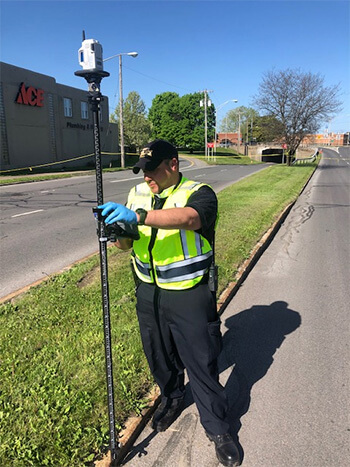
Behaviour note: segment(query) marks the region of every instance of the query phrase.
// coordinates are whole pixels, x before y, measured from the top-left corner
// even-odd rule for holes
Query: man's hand
[[[108,202],[98,207],[102,209],[102,217],[108,216],[104,219],[106,224],[112,224],[116,222],[122,222],[130,224],[137,224],[137,214],[133,211],[127,208],[123,205],[113,202]]]

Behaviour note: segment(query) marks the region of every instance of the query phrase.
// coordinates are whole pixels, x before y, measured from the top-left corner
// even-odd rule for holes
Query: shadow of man
[[[229,377],[225,387],[229,405],[228,419],[230,420],[232,433],[238,440],[238,433],[241,427],[240,418],[249,410],[251,389],[256,382],[264,377],[273,362],[273,355],[283,342],[286,336],[296,330],[301,324],[301,317],[299,313],[288,308],[288,303],[281,301],[277,301],[268,306],[258,305],[227,318],[224,324],[227,329],[223,336],[223,349],[220,355],[218,363],[220,373],[234,365],[234,368]]]

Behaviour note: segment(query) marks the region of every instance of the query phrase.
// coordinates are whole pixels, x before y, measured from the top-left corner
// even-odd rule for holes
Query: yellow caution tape
[[[75,158],[57,161],[43,164],[35,165],[19,168],[5,170],[1,170],[0,173],[7,173],[26,170],[33,171],[33,168],[37,168],[44,167],[52,166],[77,160],[79,160],[93,156],[94,156],[94,153],[92,153],[87,155],[75,157]],[[101,152],[101,155],[120,155],[120,153],[115,153]],[[125,154],[133,156],[132,155],[136,156],[138,154],[130,153]]]

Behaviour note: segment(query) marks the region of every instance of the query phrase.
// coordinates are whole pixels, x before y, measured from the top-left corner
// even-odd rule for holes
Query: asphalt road
[[[0,187],[0,197],[2,203],[0,221],[1,251],[1,264],[0,275],[1,289],[0,298],[5,296],[54,273],[89,255],[98,251],[98,243],[96,235],[96,226],[91,210],[96,204],[96,193],[95,176],[82,176],[71,178]],[[266,165],[238,166],[208,166],[197,161],[182,160],[180,166],[185,176],[211,184],[217,192],[240,179],[264,168]],[[128,193],[132,186],[142,181],[142,176],[136,176],[130,171],[104,173],[104,200],[125,203]]]
[[[323,150],[323,160],[274,239],[222,315],[222,327],[224,348],[219,361],[220,379],[226,388],[231,408],[229,416],[233,432],[237,437],[245,467],[345,467],[349,465],[350,453],[350,319],[350,272],[350,148],[339,151]],[[124,462],[131,467],[218,467],[213,445],[207,439],[201,426],[196,408],[188,391],[186,408],[178,419],[166,432],[157,434],[147,425]]]

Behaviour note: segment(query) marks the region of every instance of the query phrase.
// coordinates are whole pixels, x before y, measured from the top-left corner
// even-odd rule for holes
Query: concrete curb
[[[232,299],[238,291],[240,287],[262,255],[274,238],[300,196],[304,191],[316,171],[317,166],[302,188],[297,198],[284,209],[274,223],[262,237],[252,251],[250,256],[241,266],[238,271],[236,280],[230,283],[228,287],[223,291],[218,300],[217,306],[219,315],[222,314]],[[148,422],[160,401],[160,394],[158,388],[155,388],[153,392],[149,395],[149,400],[152,405],[142,413],[141,417],[132,417],[128,419],[125,425],[125,429],[120,433],[119,440],[121,445],[117,460],[117,466],[121,463],[128,453],[133,444]],[[110,452],[100,461],[96,461],[94,464],[95,467],[110,467]]]
[[[230,283],[227,288],[223,291],[218,300],[218,312],[220,316],[223,313],[229,303],[232,299],[259,259],[270,244],[295,204],[309,183],[315,172],[318,166],[316,166],[314,170],[303,186],[297,198],[284,209],[280,214],[278,218],[275,222],[262,237],[253,249],[249,257],[240,267],[238,271],[236,280]]]
[[[160,393],[158,387],[154,387],[148,396],[150,406],[142,412],[141,416],[135,416],[131,417],[126,421],[124,430],[119,433],[119,450],[117,456],[117,465],[119,465],[127,455],[136,440],[150,419],[153,413],[159,404],[160,402]],[[111,461],[110,450],[108,453],[100,460],[95,461],[93,465],[96,467],[111,467]]]
[[[19,297],[33,287],[40,285],[42,283],[47,281],[52,278],[69,270],[73,267],[89,259],[98,254],[98,249],[97,251],[86,256],[63,268],[54,273],[48,275],[41,278],[36,281],[17,290],[5,296],[0,298],[0,304],[4,304],[10,301]]]

